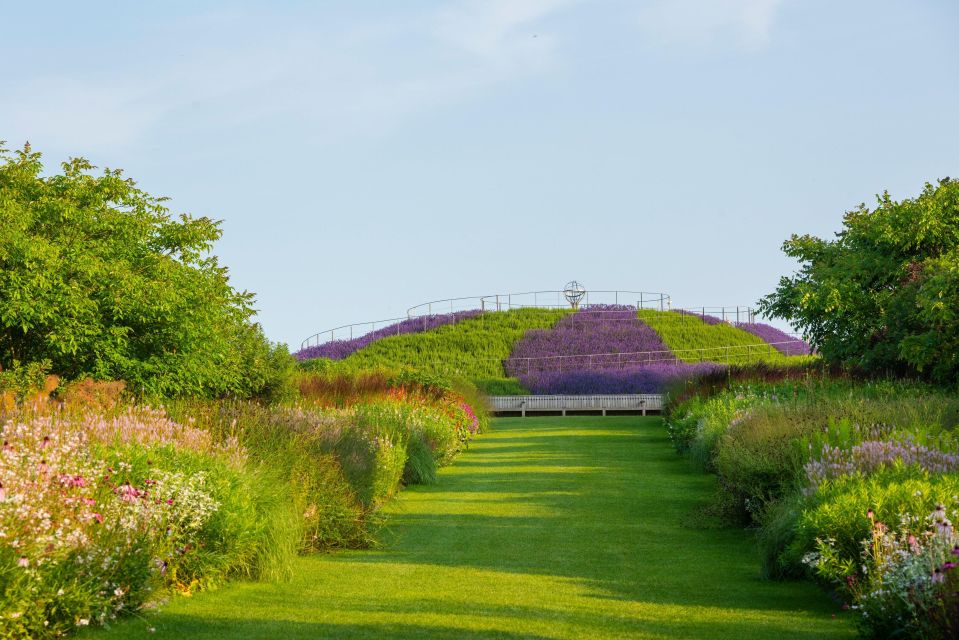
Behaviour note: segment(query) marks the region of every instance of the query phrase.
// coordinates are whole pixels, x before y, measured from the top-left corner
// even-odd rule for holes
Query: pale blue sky
[[[98,165],[123,168],[147,190],[172,197],[173,209],[224,219],[225,236],[217,248],[238,287],[255,291],[267,335],[296,347],[303,337],[333,325],[400,315],[413,303],[441,297],[558,288],[573,277],[593,288],[664,290],[681,306],[751,304],[794,267],[778,249],[791,232],[825,235],[839,229],[841,213],[887,188],[896,198],[917,194],[925,181],[959,173],[959,1],[669,0],[620,1],[530,0],[423,2],[5,2],[0,9],[0,138],[17,147],[28,139],[51,163],[82,154]]]

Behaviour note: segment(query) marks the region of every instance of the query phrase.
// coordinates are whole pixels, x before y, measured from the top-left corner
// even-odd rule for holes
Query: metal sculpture
[[[579,305],[586,293],[585,288],[577,281],[573,280],[566,284],[563,292],[566,299],[574,310],[578,309]]]

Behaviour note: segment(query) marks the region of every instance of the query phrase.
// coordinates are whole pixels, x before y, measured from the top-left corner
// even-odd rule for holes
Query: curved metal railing
[[[562,309],[571,307],[563,296],[563,291],[535,291],[530,292],[495,294],[449,298],[424,302],[409,308],[406,317],[392,318],[348,324],[318,332],[301,341],[301,349],[341,340],[352,340],[397,323],[397,333],[403,332],[398,323],[416,318],[430,318],[449,315],[466,311],[503,311],[520,308]],[[670,295],[663,293],[640,292],[616,290],[603,291],[594,290],[585,292],[580,308],[598,304],[614,304],[633,305],[640,309],[669,310],[671,302]]]
[[[301,342],[301,349],[339,341],[353,340],[389,328],[382,337],[394,336],[391,332],[395,326],[395,336],[410,332],[409,321],[422,319],[426,328],[431,320],[470,311],[491,312],[536,308],[551,310],[569,308],[562,291],[538,291],[449,298],[425,302],[409,308],[406,316],[343,325],[315,333]],[[592,306],[607,304],[633,306],[638,310],[637,317],[648,324],[676,321],[689,317],[696,317],[707,322],[717,320],[734,324],[755,321],[755,310],[748,306],[672,308],[670,296],[665,293],[616,290],[593,290],[585,292],[580,309],[587,310]],[[600,313],[621,314],[621,311],[597,309],[589,312],[593,314]],[[599,357],[609,354],[593,354]],[[667,311],[674,313],[654,313]]]
[[[501,361],[507,375],[514,376],[546,371],[561,371],[600,368],[605,369],[637,365],[660,364],[675,364],[703,362],[714,362],[720,364],[732,364],[737,361],[768,356],[773,357],[777,356],[806,355],[807,345],[798,337],[793,340],[759,344],[748,344],[676,350],[662,350],[637,352],[529,357],[512,357]]]
[[[660,292],[648,292],[621,290],[586,290],[579,306],[583,308],[596,305],[624,305],[633,306],[637,309],[657,309],[661,311],[669,310],[671,306],[671,298],[668,294]],[[565,291],[548,290],[494,295],[484,297],[481,302],[481,309],[506,310],[517,308],[540,308],[555,309],[570,308],[570,304],[565,299]]]

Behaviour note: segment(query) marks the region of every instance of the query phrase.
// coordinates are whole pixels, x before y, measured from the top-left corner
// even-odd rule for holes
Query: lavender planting
[[[656,331],[636,317],[636,309],[630,306],[614,305],[593,305],[563,318],[550,329],[529,330],[514,346],[511,356],[505,363],[506,374],[513,376],[527,376],[544,372],[590,370],[629,367],[675,359]]]
[[[795,356],[796,355],[809,355],[811,352],[810,346],[805,341],[790,335],[779,329],[770,325],[763,323],[737,323],[735,326],[763,340],[785,355]]]
[[[370,332],[362,336],[347,340],[336,340],[302,349],[294,354],[299,361],[317,358],[327,358],[333,360],[341,360],[376,341],[388,337],[407,334],[419,333],[460,322],[462,320],[478,316],[484,312],[481,310],[471,310],[445,314],[436,314],[406,319]]]
[[[948,453],[907,440],[902,442],[898,441],[868,440],[847,450],[825,445],[819,460],[812,460],[806,464],[804,470],[812,492],[823,482],[846,475],[861,474],[866,475],[882,468],[900,464],[907,466],[915,465],[931,474],[941,474],[959,472],[959,455]]]
[[[520,382],[534,394],[541,395],[566,394],[606,394],[661,393],[669,384],[681,379],[691,379],[723,369],[723,365],[708,362],[691,364],[687,363],[661,363],[601,369],[583,369],[568,371],[535,371],[528,375],[520,375]]]

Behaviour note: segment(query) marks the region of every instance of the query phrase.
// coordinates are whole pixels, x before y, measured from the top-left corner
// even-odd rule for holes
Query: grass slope
[[[379,367],[395,368],[412,367],[425,371],[460,376],[475,381],[489,389],[488,381],[505,379],[502,361],[509,357],[515,343],[530,329],[548,329],[570,311],[539,309],[517,309],[503,312],[489,313],[424,332],[383,338],[358,351],[341,361],[336,362],[333,366],[359,369]]]
[[[710,325],[698,317],[689,315],[685,316],[673,312],[649,310],[644,309],[638,313],[639,317],[656,330],[667,346],[686,362],[698,362],[704,360],[732,364],[749,364],[763,362],[777,364],[798,363],[808,360],[809,356],[785,356],[760,338],[743,330],[726,323]],[[709,349],[701,352],[689,350]]]
[[[716,489],[715,479],[697,473],[673,453],[658,417],[572,418],[502,419],[431,486],[410,488],[387,508],[389,519],[382,550],[301,558],[293,582],[281,584],[238,584],[220,591],[172,601],[160,614],[85,636],[97,640],[144,638],[149,625],[157,629],[150,637],[198,640],[344,638],[534,639],[587,638],[820,639],[853,637],[852,619],[835,612],[825,595],[808,583],[775,583],[760,580],[754,542],[748,533],[733,529],[706,529],[683,525]]]

